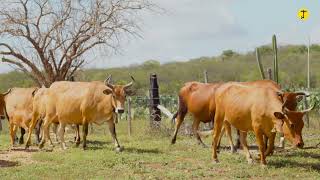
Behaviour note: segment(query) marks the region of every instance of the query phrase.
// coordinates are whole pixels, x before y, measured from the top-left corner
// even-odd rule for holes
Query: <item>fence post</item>
[[[150,122],[150,126],[153,127],[157,127],[157,124],[159,123],[155,123],[161,121],[161,112],[157,107],[160,103],[159,92],[159,88],[157,80],[157,75],[155,74],[151,74],[150,77],[150,87],[149,94],[150,100],[149,104]]]
[[[129,97],[127,101],[128,103],[128,114],[127,112],[128,120],[128,133],[130,137],[131,135],[132,130],[131,121],[131,97]]]
[[[268,74],[268,78],[269,80],[273,80],[272,77],[272,69],[270,68],[267,69]]]
[[[205,70],[204,73],[204,82],[207,83],[208,83],[208,77],[207,70]]]
[[[2,119],[0,117],[0,134],[2,130]]]

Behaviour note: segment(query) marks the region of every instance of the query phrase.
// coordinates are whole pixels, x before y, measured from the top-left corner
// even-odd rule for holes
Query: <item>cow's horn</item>
[[[308,97],[310,96],[310,93],[306,91],[296,91],[294,92],[298,95],[302,95]]]
[[[281,96],[285,93],[282,91],[277,91],[277,95],[280,96]]]
[[[110,83],[112,76],[113,75],[109,75],[108,78],[106,78],[104,82],[106,86],[112,89],[114,89],[114,85]]]
[[[135,83],[135,78],[134,80],[133,76],[130,76],[132,80],[131,82],[124,86],[124,89],[131,87],[133,84],[134,81]]]
[[[1,95],[5,96],[11,92],[13,90],[11,88],[6,92]]]
[[[316,105],[316,102],[313,104],[314,105],[309,108],[305,110],[301,111],[301,112],[306,113],[312,110],[312,108],[313,110]]]

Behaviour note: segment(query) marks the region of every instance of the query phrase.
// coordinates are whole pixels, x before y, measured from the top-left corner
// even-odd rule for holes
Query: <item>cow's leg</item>
[[[60,124],[59,126],[58,133],[61,145],[61,147],[64,151],[65,150],[67,149],[66,144],[64,138],[65,128],[66,124],[65,123],[61,123],[60,121],[59,125]]]
[[[76,125],[76,136],[75,140],[76,146],[79,146],[80,144],[80,127],[79,126],[81,125]]]
[[[115,125],[115,123],[111,120],[108,121],[109,130],[114,142],[117,153],[118,152],[122,151],[122,148],[121,148],[119,143],[117,139]]]
[[[247,132],[240,132],[239,130],[240,134],[240,139],[243,149],[244,152],[246,156],[248,163],[251,164],[253,163],[253,160],[251,155],[249,151],[249,149],[247,143]]]
[[[220,147],[222,138],[224,133],[225,133],[225,127],[223,126],[221,131],[218,143],[217,148],[219,153],[219,151]]]
[[[9,127],[10,131],[10,136],[11,142],[11,146],[14,147],[15,141],[15,131],[14,133],[15,125],[12,123],[11,122]]]
[[[225,120],[224,123],[224,127],[226,131],[226,133],[228,137],[230,148],[231,153],[235,153],[236,152],[233,142],[231,132],[232,132],[231,130],[231,126],[229,122]]]
[[[271,133],[270,137],[268,138],[269,140],[269,145],[268,143],[267,149],[265,155],[266,156],[272,155],[273,153],[274,148],[274,144],[276,133]],[[266,143],[265,141],[264,143]]]
[[[53,123],[53,128],[52,128],[55,135],[56,142],[59,142],[58,133],[58,125],[60,124],[56,123]]]
[[[36,144],[39,144],[40,142],[40,138],[41,140],[40,136],[42,121],[43,120],[39,120],[36,124],[35,130],[36,140]]]
[[[179,111],[176,119],[175,128],[175,129],[173,137],[171,141],[171,144],[175,144],[177,135],[178,133],[178,131],[181,125],[184,120],[186,113],[182,112],[180,113]]]
[[[222,114],[217,110],[215,116],[215,120],[214,129],[212,145],[212,158],[214,163],[215,163],[219,162],[217,156],[217,147],[219,139],[221,132],[222,127],[224,118]]]
[[[253,128],[255,133],[257,144],[259,148],[260,154],[260,162],[262,165],[266,165],[265,154],[265,147],[263,139],[263,133],[260,128],[255,127]]]
[[[29,128],[28,135],[25,147],[26,149],[30,146],[31,142],[31,137],[32,131],[34,128],[36,124],[39,117],[38,118],[38,114],[34,113],[33,113],[31,122],[29,124]]]
[[[236,133],[237,131],[236,138],[236,143],[235,147],[236,149],[240,149],[240,144],[241,146],[240,139],[240,132],[237,128]]]
[[[200,134],[199,136],[198,130],[200,122],[200,121],[195,119],[193,122],[192,128],[193,132],[193,133],[195,136],[199,145],[201,145],[205,148],[209,147],[208,146],[204,144],[202,140],[201,139]]]
[[[87,142],[88,128],[88,123],[86,122],[84,123],[83,124],[83,149],[85,150],[87,146]],[[80,144],[80,139],[79,142]]]
[[[46,117],[44,120],[43,127],[43,134],[42,132],[43,136],[42,139],[39,145],[40,150],[41,149],[43,148],[45,143],[49,138],[49,127],[51,126],[49,126],[52,121],[48,120],[50,119]]]
[[[24,144],[24,136],[25,132],[26,132],[24,128],[20,128],[20,133],[19,144]]]

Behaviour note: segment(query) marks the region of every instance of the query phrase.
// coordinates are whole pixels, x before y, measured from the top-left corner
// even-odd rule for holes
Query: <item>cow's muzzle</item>
[[[116,108],[115,112],[119,114],[120,114],[124,113],[124,109],[122,108]]]

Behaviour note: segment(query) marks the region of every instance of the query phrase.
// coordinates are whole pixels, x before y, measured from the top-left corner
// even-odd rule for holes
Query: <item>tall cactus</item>
[[[274,35],[273,34],[272,41],[274,56],[274,81],[278,83],[279,83],[278,70],[278,62],[277,49],[277,45],[276,36]]]
[[[264,79],[265,79],[265,76],[263,66],[261,62],[260,57],[259,49],[257,47],[256,50],[256,58],[259,70],[260,70],[261,78]]]

